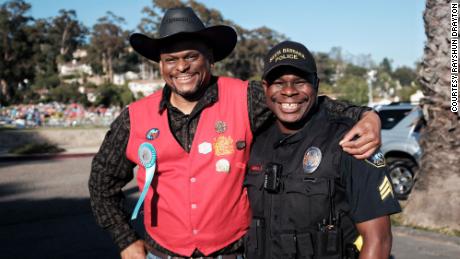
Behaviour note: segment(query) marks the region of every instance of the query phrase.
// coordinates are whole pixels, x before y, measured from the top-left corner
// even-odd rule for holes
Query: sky
[[[231,20],[244,28],[249,29],[266,26],[283,34],[291,40],[301,42],[313,52],[329,52],[332,47],[341,47],[345,57],[356,57],[370,54],[373,60],[379,64],[384,57],[391,59],[393,68],[404,66],[415,67],[415,62],[420,61],[422,57],[425,38],[423,19],[423,12],[426,2],[422,0],[325,0],[321,1],[305,0],[197,0],[208,7],[219,10],[225,19]],[[141,11],[143,7],[152,5],[152,0],[25,0],[32,5],[30,15],[36,18],[45,18],[58,15],[59,9],[72,9],[76,11],[78,19],[89,28],[108,11],[127,19],[126,28],[134,31],[142,16]]]

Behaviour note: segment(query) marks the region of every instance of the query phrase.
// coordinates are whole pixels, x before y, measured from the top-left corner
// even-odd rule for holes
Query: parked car
[[[388,105],[376,106],[375,109],[379,114],[382,124],[382,144],[381,149],[385,157],[389,169],[389,173],[394,187],[395,196],[400,199],[406,199],[413,187],[416,179],[416,173],[419,166],[422,150],[419,144],[420,130],[424,126],[423,114],[420,107],[405,103],[395,103]]]

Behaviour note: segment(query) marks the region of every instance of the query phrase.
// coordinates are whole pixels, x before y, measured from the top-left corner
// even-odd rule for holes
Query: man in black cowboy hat
[[[266,105],[262,87],[256,82],[249,83],[234,78],[216,77],[211,74],[212,65],[228,56],[236,45],[237,34],[231,27],[219,25],[206,28],[191,8],[172,8],[167,11],[160,25],[159,38],[155,39],[136,33],[130,36],[131,47],[145,57],[159,63],[161,73],[166,84],[163,90],[131,104],[112,124],[98,153],[93,160],[89,184],[92,208],[98,224],[109,231],[120,249],[123,258],[145,258],[144,244],[152,258],[189,257],[224,258],[237,258],[242,252],[242,238],[248,229],[250,218],[249,206],[246,192],[242,185],[253,133],[259,130],[272,115]],[[380,142],[380,123],[377,115],[363,108],[347,106],[327,99],[328,111],[337,116],[345,115],[356,120],[363,117],[344,139],[343,147],[356,156],[366,157],[376,149]],[[127,214],[123,209],[123,194],[121,190],[133,177],[133,167],[138,166],[137,178],[141,189],[145,186],[141,195],[140,201],[144,200],[144,223],[146,230],[145,242],[140,240],[129,223]],[[358,140],[351,141],[355,134],[361,136]]]
[[[246,255],[249,259],[280,258],[388,258],[391,250],[391,232],[389,215],[400,212],[400,206],[394,196],[382,153],[378,152],[368,160],[359,160],[344,152],[337,143],[353,124],[345,118],[333,118],[325,111],[324,96],[317,96],[319,84],[315,60],[307,48],[299,43],[285,40],[272,48],[264,59],[264,69],[262,80],[268,106],[276,116],[277,120],[254,138],[245,181],[247,187],[253,218],[247,237]]]

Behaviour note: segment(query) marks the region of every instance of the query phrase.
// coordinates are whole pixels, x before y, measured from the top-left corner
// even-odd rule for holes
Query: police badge
[[[310,174],[314,172],[318,167],[321,162],[322,156],[321,150],[319,148],[315,147],[309,147],[306,151],[303,158],[303,169],[305,173]]]
[[[372,165],[373,166],[378,168],[386,166],[385,165],[385,158],[382,152],[380,150],[378,151],[372,155],[373,156],[365,160],[367,163]]]

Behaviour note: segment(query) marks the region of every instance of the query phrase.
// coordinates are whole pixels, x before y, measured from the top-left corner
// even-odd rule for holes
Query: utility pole
[[[372,69],[368,71],[367,75],[368,93],[368,106],[371,107],[372,107],[374,103],[373,102],[373,94],[372,85],[375,80],[375,78],[377,71],[373,69]]]

